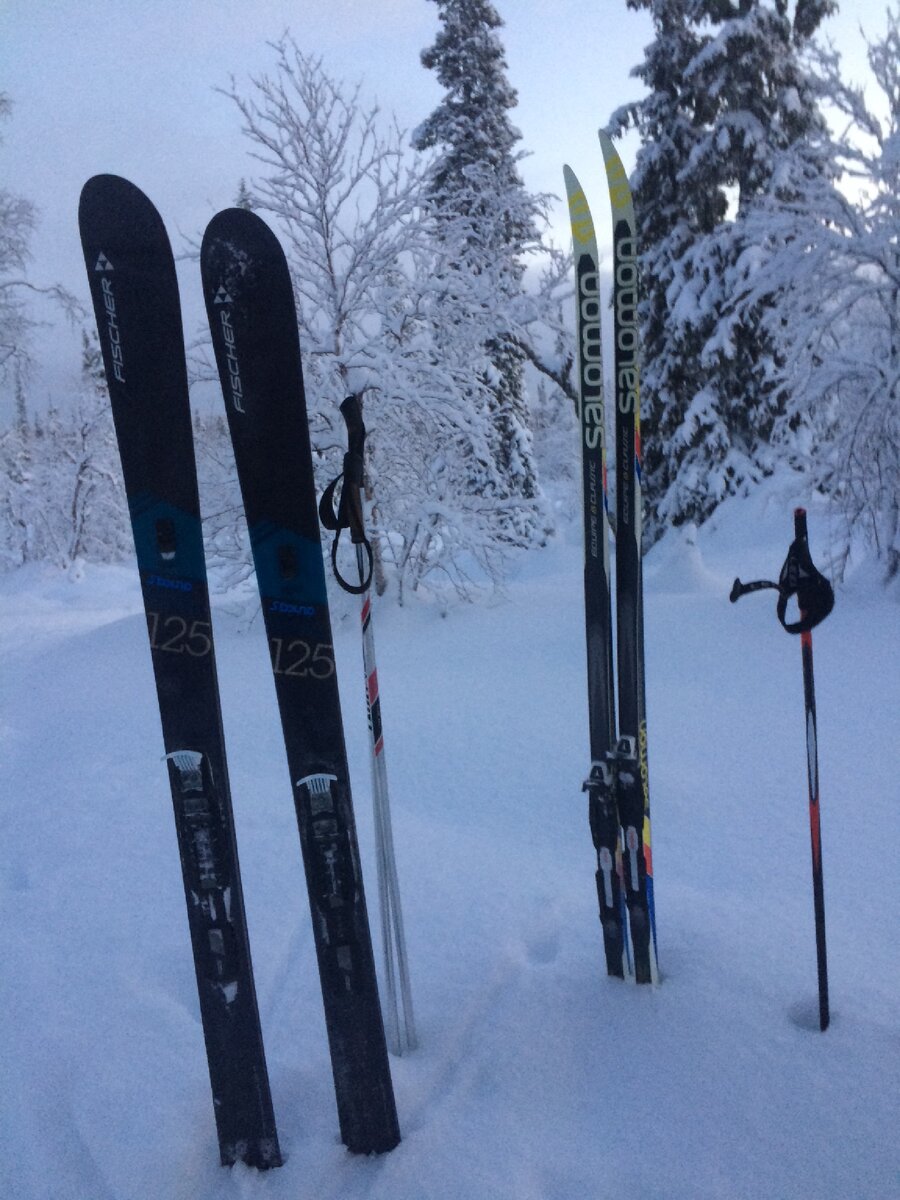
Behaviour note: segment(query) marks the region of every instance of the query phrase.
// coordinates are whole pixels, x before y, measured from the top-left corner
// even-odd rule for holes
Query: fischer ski
[[[249,532],[271,658],[303,854],[342,1139],[351,1151],[363,1153],[390,1151],[400,1140],[364,893],[344,741],[319,529],[294,296],[288,267],[277,238],[260,218],[247,209],[228,209],[213,217],[202,240],[201,268],[205,298]]]
[[[621,781],[617,797],[625,844],[623,880],[629,917],[636,982],[658,982],[657,947],[652,864],[644,660],[640,406],[640,348],[638,318],[638,265],[637,232],[631,191],[626,172],[611,139],[602,130],[598,133],[606,171],[613,225],[613,275],[616,512],[616,657],[619,741],[616,752],[616,770]]]
[[[79,213],[80,230],[118,442],[144,600],[178,842],[221,1161],[228,1166],[239,1160],[262,1169],[281,1164],[260,1026],[239,869],[223,735],[201,527],[181,317],[174,261],[163,223],[152,204],[134,185],[116,176],[102,175],[89,179],[82,192]]]
[[[376,665],[370,588],[374,559],[371,543],[366,535],[362,499],[365,471],[365,430],[360,396],[352,395],[345,398],[340,410],[347,426],[348,444],[341,473],[323,492],[318,511],[323,527],[334,533],[331,556],[335,578],[343,589],[362,598],[360,612],[367,714],[370,739],[373,801],[377,855],[377,872],[382,933],[382,958],[386,995],[387,1032],[390,1051],[399,1056],[417,1047],[409,970],[390,811],[378,675]],[[346,578],[339,569],[338,552],[340,534],[348,529],[356,553],[357,583]],[[336,507],[334,497],[339,482],[342,490]]]
[[[616,724],[612,645],[612,621],[606,463],[606,433],[603,378],[599,258],[594,227],[585,194],[569,166],[564,171],[575,255],[580,437],[581,447],[585,561],[584,573],[590,753],[593,767],[582,789],[588,793],[589,821],[598,862],[596,878],[600,917],[608,975],[624,978],[630,971],[622,878],[621,837],[613,760]]]
[[[806,510],[797,507],[794,514],[795,535],[778,581],[756,581],[746,584],[735,578],[730,597],[732,603],[748,593],[770,588],[778,591],[777,616],[786,632],[800,635],[802,660],[806,730],[809,810],[818,984],[820,1029],[825,1032],[830,1022],[821,834],[817,739],[817,724],[813,664],[812,629],[828,616],[834,605],[834,592],[831,584],[813,565],[809,549]],[[799,611],[799,620],[787,621],[787,605],[795,596]]]

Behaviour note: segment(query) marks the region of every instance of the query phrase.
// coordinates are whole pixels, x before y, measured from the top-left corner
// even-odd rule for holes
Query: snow
[[[750,499],[730,499],[707,525],[670,534],[646,560],[649,742],[661,986],[641,989],[605,977],[582,780],[588,766],[579,528],[567,526],[548,549],[525,558],[502,599],[441,614],[424,605],[375,611],[389,781],[421,1049],[392,1063],[403,1141],[391,1155],[360,1160],[340,1146],[294,814],[260,622],[245,630],[224,604],[216,610],[217,652],[246,899],[266,1047],[285,1166],[267,1174],[219,1165],[166,774],[139,592],[131,569],[80,565],[77,581],[36,567],[0,577],[2,1020],[0,1027],[0,1194],[7,1200],[277,1200],[304,1196],[404,1200],[886,1200],[900,1195],[900,975],[896,715],[900,708],[898,604],[862,571],[839,590],[835,612],[815,634],[825,884],[833,1027],[818,1030],[800,650],[776,623],[773,592],[728,604],[731,581],[776,575],[792,533],[791,503],[773,484]],[[373,932],[379,938],[360,647],[355,614],[336,622],[335,639]],[[827,517],[810,505],[812,556],[827,559]]]

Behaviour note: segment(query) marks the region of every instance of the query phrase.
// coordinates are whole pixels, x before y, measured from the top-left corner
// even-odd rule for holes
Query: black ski
[[[271,657],[303,853],[335,1085],[341,1137],[350,1150],[364,1153],[388,1151],[400,1140],[377,985],[349,783],[320,538],[294,297],[287,264],[277,238],[252,211],[231,208],[212,218],[200,250],[204,292],[249,531]]]
[[[596,884],[608,975],[623,977],[630,973],[622,877],[621,835],[617,799],[617,775],[615,757],[616,721],[612,645],[612,620],[607,490],[605,417],[598,249],[593,222],[585,194],[569,166],[564,171],[575,254],[580,420],[585,563],[584,578],[589,724],[591,771],[583,786],[588,795],[590,827],[597,856]]]
[[[82,192],[79,214],[81,236],[101,345],[141,578],[166,753],[221,1158],[228,1165],[240,1160],[263,1169],[281,1164],[260,1027],[238,863],[222,727],[202,537],[179,298],[171,248],[160,217],[145,195],[124,179],[103,174],[88,181]]]
[[[636,982],[657,983],[658,972],[651,844],[644,658],[640,404],[640,351],[637,308],[638,298],[637,232],[631,190],[625,170],[610,138],[601,130],[599,135],[606,171],[613,221],[613,266],[616,517],[616,654],[619,738],[612,766],[615,775],[619,817],[623,832],[623,883],[628,911]]]

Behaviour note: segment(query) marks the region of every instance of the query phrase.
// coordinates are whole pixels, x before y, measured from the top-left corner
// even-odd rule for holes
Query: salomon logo
[[[589,450],[604,445],[601,306],[598,272],[591,270],[579,271],[578,280],[581,336],[581,386],[583,401],[582,425],[585,443]]]
[[[229,310],[223,308],[219,317],[226,348],[225,353],[233,406],[236,411],[244,413],[243,398],[243,388],[235,346],[235,336]]]
[[[631,236],[617,239],[615,247],[615,282],[616,346],[619,353],[619,364],[617,372],[617,403],[619,411],[624,414],[639,411],[639,372],[638,353],[639,341],[637,316],[638,290],[638,277],[635,241]]]

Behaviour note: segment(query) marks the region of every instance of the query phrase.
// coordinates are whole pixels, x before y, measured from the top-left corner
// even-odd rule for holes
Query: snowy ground
[[[11,1200],[219,1200],[230,1198],[345,1200],[889,1200],[900,1196],[900,812],[897,779],[899,606],[862,572],[839,592],[835,613],[815,635],[825,876],[833,1024],[824,1036],[813,1027],[816,995],[799,644],[777,626],[773,593],[728,604],[730,580],[777,573],[791,534],[790,506],[772,494],[729,505],[692,548],[681,535],[655,549],[647,561],[647,665],[657,907],[663,984],[653,991],[608,980],[604,974],[582,779],[587,769],[579,530],[527,560],[501,602],[455,610],[447,620],[424,608],[376,611],[389,773],[421,1050],[392,1064],[404,1141],[390,1156],[354,1159],[339,1141],[293,809],[263,635],[220,611],[215,629],[238,832],[263,1025],[285,1166],[267,1174],[219,1167],[149,654],[133,570],[89,568],[80,583],[32,569],[0,578],[0,803],[3,811],[0,853],[0,1195]],[[369,901],[375,888],[357,624],[348,619],[335,632]],[[828,522],[811,511],[812,555],[822,559]]]

